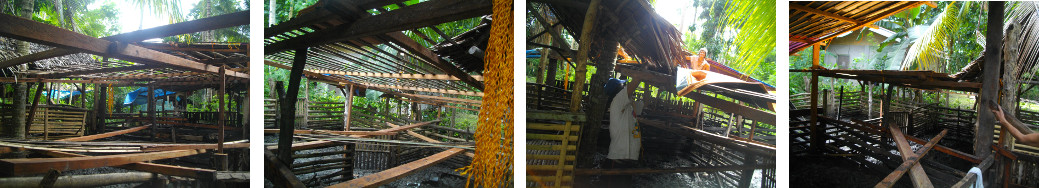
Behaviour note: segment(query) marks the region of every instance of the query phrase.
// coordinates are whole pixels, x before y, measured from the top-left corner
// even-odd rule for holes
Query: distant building
[[[874,69],[869,62],[873,61],[880,53],[875,50],[879,47],[879,44],[896,33],[883,28],[877,29],[870,28],[866,30],[858,30],[844,34],[835,38],[824,48],[827,53],[823,58],[824,63],[829,64],[836,62],[838,69]],[[855,64],[855,59],[859,59],[862,61]],[[873,35],[868,36],[869,32]]]

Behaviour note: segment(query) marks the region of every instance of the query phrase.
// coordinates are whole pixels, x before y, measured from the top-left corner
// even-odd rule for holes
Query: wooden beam
[[[160,68],[159,66],[149,65],[136,65],[132,66],[114,67],[110,67],[95,69],[83,70],[71,71],[59,73],[55,73],[42,75],[42,77],[51,78],[61,78],[89,74],[111,73],[114,72],[123,72],[141,70]]]
[[[355,135],[362,135],[366,136],[379,135],[396,135],[396,132],[391,132],[369,131],[340,131],[318,130],[294,130],[293,133],[296,134],[334,134],[350,136]],[[271,133],[269,134],[278,133],[281,131],[278,129],[264,129],[264,134]]]
[[[120,42],[112,42],[102,39],[92,37],[46,24],[24,19],[9,15],[0,15],[0,21],[6,24],[0,25],[0,35],[31,42],[89,53],[102,56],[107,56],[119,59],[149,64],[170,66],[175,68],[193,71],[215,73],[219,70],[217,67],[196,62],[179,57],[134,45]],[[247,74],[235,72],[229,72],[227,75],[242,78],[248,78]],[[0,66],[0,68],[8,67],[10,66]]]
[[[25,83],[34,83],[38,82],[47,83],[83,83],[104,84],[121,84],[126,82],[107,81],[87,80],[77,80],[55,79],[33,78],[20,78],[16,79],[7,77],[9,78],[0,78],[0,82],[12,83],[16,82]]]
[[[484,93],[482,92],[465,91],[441,89],[436,89],[416,87],[392,85],[388,85],[365,83],[359,83],[339,78],[328,76],[318,73],[306,70],[304,70],[303,74],[310,78],[327,81],[334,85],[340,85],[344,86],[348,85],[352,85],[364,88],[382,88],[404,90],[412,91],[429,92],[474,96],[484,97]],[[269,60],[265,60],[265,65],[289,70],[293,67],[278,63]]]
[[[355,179],[342,183],[329,186],[329,188],[363,187],[377,187],[414,173],[455,156],[456,156],[464,152],[464,149],[457,148],[453,148],[439,153],[399,166],[380,172]]]
[[[882,13],[872,19],[860,22],[859,22],[853,26],[831,34],[827,36],[818,39],[810,42],[807,44],[799,48],[791,50],[790,54],[796,53],[808,47],[810,47],[823,41],[827,41],[836,37],[845,32],[857,30],[870,25],[878,21],[903,11],[910,8],[924,4],[924,2],[914,2],[904,6],[898,7]],[[814,37],[813,35],[808,37]]]
[[[917,151],[910,154],[906,153],[902,155],[905,161],[890,174],[886,177],[879,183],[874,188],[889,188],[893,186],[906,172],[917,166],[921,166],[918,163],[946,134],[949,131],[943,130],[940,134],[931,139],[923,148],[921,148]],[[917,184],[916,187],[933,187],[928,185],[923,185]],[[923,177],[926,178],[926,177],[921,168],[920,174],[924,174]],[[910,155],[907,159],[906,155]],[[907,142],[905,146],[908,146]]]
[[[898,124],[891,123],[893,120],[890,114],[891,98],[894,92],[894,85],[888,85],[886,95],[884,100],[882,118],[882,126],[887,127],[889,132],[895,142],[900,155],[903,160],[908,161],[915,156],[913,150],[906,140]],[[933,187],[933,185],[930,181],[921,165],[917,164],[910,167],[910,177],[915,187],[920,188]]]
[[[368,87],[394,89],[412,91],[425,92],[429,92],[449,94],[462,95],[484,97],[484,92],[464,91],[457,90],[439,89],[427,88],[415,87],[405,86],[393,85],[371,84],[364,84]]]
[[[56,158],[33,158],[11,159],[0,159],[0,173],[10,176],[13,175],[28,175],[45,173],[51,169],[58,169],[64,171],[121,165],[140,162],[181,157],[205,153],[205,150],[179,150],[175,151],[171,151],[144,153],[115,155],[80,157]]]
[[[102,39],[112,41],[134,42],[152,38],[157,38],[192,33],[248,24],[249,10],[239,12],[173,24],[162,26],[120,34],[102,38]],[[58,48],[45,51],[17,57],[6,61],[0,62],[0,67],[8,67],[44,59],[78,53],[74,50]]]
[[[182,150],[198,150],[205,149],[210,150],[215,149],[219,149],[220,144],[165,144],[161,145],[145,145],[141,146],[141,151],[159,151]],[[225,143],[221,146],[226,149],[243,148],[248,148],[250,144],[247,142],[242,143]]]
[[[90,135],[78,137],[69,138],[56,140],[57,141],[88,141],[115,136],[125,134],[142,130],[150,127],[150,125],[145,125],[147,126],[141,126],[122,130],[109,132],[100,134]]]
[[[165,43],[148,43],[142,42],[133,44],[141,46],[152,50],[173,51],[197,51],[212,52],[235,53],[248,53],[248,43],[236,44],[173,44],[173,45]]]
[[[443,59],[438,55],[418,43],[411,38],[405,35],[401,32],[388,33],[386,39],[396,44],[406,51],[408,51],[448,74],[454,76],[463,82],[477,89],[482,91],[484,86],[483,84],[448,61]]]
[[[123,165],[113,166],[114,167],[132,170],[141,171],[173,176],[193,178],[197,179],[211,177],[216,172],[215,170],[167,165],[142,162],[132,163]],[[88,155],[84,155],[58,151],[48,151],[42,150],[40,151],[46,155],[54,157],[89,157]]]
[[[819,15],[825,17],[842,21],[849,23],[856,24],[860,23],[858,22],[860,21],[854,19],[839,15],[833,13],[827,12],[797,4],[793,3],[789,4],[789,8],[806,12],[813,14]]]
[[[360,19],[350,24],[341,25],[309,33],[298,37],[276,42],[265,46],[265,56],[289,50],[351,40],[371,36],[399,31],[431,26],[442,23],[491,14],[491,0],[436,0],[423,2],[380,14]]]
[[[391,78],[412,79],[441,80],[461,80],[451,75],[443,74],[410,74],[388,73],[357,72],[351,72],[328,70],[310,70],[313,72],[320,74],[324,74],[343,75],[348,76],[371,77]],[[484,81],[483,77],[480,75],[469,75],[478,81]]]
[[[396,127],[388,129],[381,130],[375,132],[398,132],[411,129],[420,127],[431,124],[440,122],[442,120],[433,120],[435,121],[430,121],[418,123],[413,124],[404,126]]]
[[[728,148],[745,152],[750,152],[760,156],[774,157],[776,155],[776,151],[775,147],[732,139],[690,127],[680,126],[668,126],[665,121],[648,119],[646,118],[638,118],[638,122],[641,124],[650,126],[670,131],[673,133],[680,134],[692,137]]]
[[[723,100],[718,98],[695,92],[691,92],[684,96],[693,100],[729,113],[736,113],[744,116],[745,118],[773,125],[775,125],[776,119],[775,114],[767,111],[757,109],[733,102]],[[626,67],[618,66],[616,70],[628,76],[635,77],[635,78],[648,84],[665,90],[674,89],[674,83],[665,80],[669,80],[666,76],[653,74],[632,70]]]
[[[770,169],[776,169],[776,164],[753,164],[751,165],[730,165],[714,166],[692,167],[683,167],[662,169],[644,168],[632,168],[610,169],[574,169],[574,175],[631,175],[654,174],[685,173],[710,172],[736,171],[741,170]]]
[[[303,150],[333,146],[338,145],[340,145],[336,143],[331,141],[311,141],[309,142],[293,143],[290,147],[292,151]],[[273,145],[275,146],[267,146],[266,149],[271,150],[278,150],[278,145]]]

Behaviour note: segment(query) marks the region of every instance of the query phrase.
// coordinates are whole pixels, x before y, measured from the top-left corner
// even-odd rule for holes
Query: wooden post
[[[100,96],[97,97],[101,100],[95,101],[97,106],[95,110],[97,111],[97,122],[98,132],[104,132],[106,128],[106,118],[107,114],[108,92],[107,94],[108,86],[102,85],[96,89],[101,90],[98,92],[96,91]]]
[[[974,144],[975,156],[986,158],[991,152],[990,148],[992,144],[995,119],[993,114],[988,111],[990,104],[999,101],[999,90],[1000,86],[999,79],[1000,68],[1002,53],[1003,18],[1004,2],[1000,1],[988,2],[989,8],[988,21],[986,36],[985,60],[983,65],[982,86],[981,92],[978,97],[978,119],[976,123]],[[983,176],[986,177],[995,177],[993,176]]]
[[[155,102],[155,93],[156,87],[155,89],[154,85],[149,85],[147,88],[147,106],[148,118],[151,125],[149,129],[149,136],[150,134],[153,141],[154,141],[156,137],[156,123],[157,121],[155,109],[156,105]]]
[[[819,74],[816,72],[812,72],[811,82],[810,105],[810,142],[810,151],[815,154],[820,154],[822,150],[824,142],[822,131],[823,131],[818,124],[818,84]],[[818,44],[813,45],[812,58],[813,64],[812,69],[820,68],[819,63],[819,51],[820,45]]]
[[[282,116],[279,135],[278,148],[278,158],[285,164],[292,164],[293,160],[291,147],[293,138],[292,137],[295,121],[296,102],[298,98],[302,73],[306,63],[308,48],[301,48],[296,50],[292,66],[289,77],[289,82],[288,91],[281,101]]]
[[[345,100],[344,103],[344,131],[349,131],[350,129],[350,124],[352,109],[352,104],[354,88],[354,84],[353,86],[352,84],[347,86],[347,91],[344,91]]]
[[[218,112],[217,117],[218,125],[220,128],[218,131],[218,154],[224,154],[223,158],[222,158],[224,166],[226,170],[226,163],[227,157],[224,151],[224,144],[226,117],[225,112],[226,114],[225,92],[226,94],[226,83],[227,81],[225,72],[227,68],[224,66],[220,66],[219,74],[220,74],[221,80],[218,93]]]
[[[844,95],[844,85],[840,86],[840,87],[837,99],[838,100],[838,104],[836,108],[836,113],[835,117],[838,119],[840,119],[843,103]]]
[[[993,142],[993,137],[994,125],[996,121],[993,113],[987,111],[991,104],[1000,101],[999,92],[1001,88],[999,78],[1001,70],[1002,59],[1003,34],[1004,2],[1000,1],[992,1],[988,3],[989,10],[986,36],[985,59],[982,70],[983,71],[981,91],[977,99],[978,105],[978,113],[975,130],[974,149],[975,156],[986,158],[991,154],[991,146]],[[998,170],[990,176],[984,176],[984,180],[980,179],[977,181],[993,182],[994,178],[1001,175]],[[983,170],[991,170],[992,168]]]
[[[35,115],[37,111],[39,103],[40,98],[44,89],[44,83],[40,82],[38,82],[36,88],[35,96],[33,98],[32,104],[29,110],[28,115],[25,122],[24,129],[23,138],[28,138],[28,133],[29,133],[31,129],[31,125],[35,118]]]
[[[752,182],[753,176],[755,169],[746,169],[741,172],[740,177],[740,181],[739,179],[738,186],[741,188],[749,188]],[[745,154],[744,159],[744,161],[743,166],[756,164],[756,156],[752,154]]]
[[[592,38],[591,35],[594,28],[599,7],[601,0],[591,0],[588,9],[584,18],[583,24],[580,36],[580,40],[579,49],[575,59],[576,65],[576,71],[571,103],[571,112],[579,112],[586,80],[585,75],[587,71],[586,64],[588,60],[588,54],[590,51]]]

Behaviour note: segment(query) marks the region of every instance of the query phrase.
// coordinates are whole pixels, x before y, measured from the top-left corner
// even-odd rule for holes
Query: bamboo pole
[[[584,20],[580,36],[580,41],[578,53],[576,59],[576,71],[571,103],[571,112],[579,112],[582,99],[582,94],[586,80],[585,76],[586,76],[587,69],[586,65],[588,60],[588,53],[590,52],[591,44],[591,32],[594,28],[599,7],[601,0],[591,0]]]

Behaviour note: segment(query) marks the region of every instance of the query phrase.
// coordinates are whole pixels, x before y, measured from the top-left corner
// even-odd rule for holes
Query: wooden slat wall
[[[543,111],[527,111],[527,160],[527,187],[573,187],[573,173],[577,152],[578,138],[580,134],[580,125],[584,121],[584,114],[574,114],[561,112]]]

